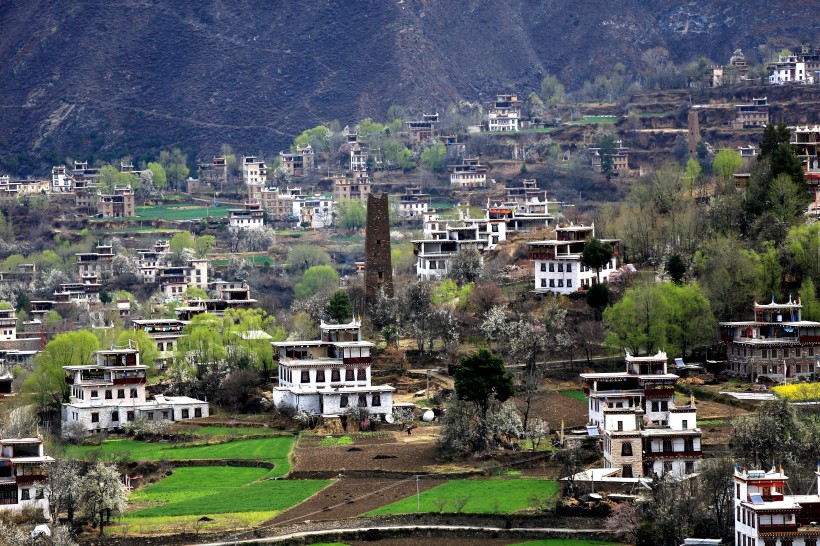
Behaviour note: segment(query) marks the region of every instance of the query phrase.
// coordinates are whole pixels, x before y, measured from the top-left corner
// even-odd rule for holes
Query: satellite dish
[[[395,421],[393,414],[387,414],[385,417],[385,421],[388,423],[393,424]]]
[[[435,416],[434,412],[429,409],[423,413],[422,420],[425,422],[432,422]]]

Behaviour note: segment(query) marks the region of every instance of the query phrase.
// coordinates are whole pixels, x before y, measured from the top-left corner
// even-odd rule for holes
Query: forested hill
[[[439,109],[455,99],[486,100],[501,90],[534,90],[546,72],[556,74],[570,89],[622,62],[630,74],[643,70],[641,54],[652,47],[665,47],[675,62],[685,62],[702,55],[725,63],[733,49],[740,47],[757,63],[761,44],[793,46],[800,40],[818,41],[816,17],[806,12],[807,3],[775,0],[749,3],[738,0],[620,0],[612,3],[595,0],[330,0],[261,2],[214,0],[187,2],[163,0],[0,0],[0,90],[0,158],[7,170],[16,165],[21,173],[46,166],[27,163],[27,157],[50,153],[54,161],[72,155],[140,153],[173,144],[205,155],[218,151],[220,143],[231,143],[237,150],[270,154],[287,145],[300,130],[334,118],[348,124],[365,116],[382,117],[391,103]]]

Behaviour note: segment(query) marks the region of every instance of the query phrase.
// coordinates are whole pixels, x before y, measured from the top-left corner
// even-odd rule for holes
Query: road
[[[575,534],[579,535],[608,533],[608,531],[597,529],[549,528],[514,528],[444,525],[396,525],[392,526],[371,526],[296,532],[270,537],[206,543],[193,543],[185,546],[228,546],[246,544],[274,544],[278,542],[308,537],[337,536],[341,534],[354,533],[371,530],[384,531],[412,530],[421,532],[438,531],[444,531],[448,532],[461,531],[468,533],[503,533],[509,535],[515,535],[520,534],[522,538],[538,537],[540,535],[559,534]]]

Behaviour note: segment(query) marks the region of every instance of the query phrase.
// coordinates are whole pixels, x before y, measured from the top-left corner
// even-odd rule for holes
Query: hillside
[[[294,134],[320,122],[337,119],[344,125],[366,116],[382,117],[391,104],[404,104],[415,110],[441,108],[456,99],[487,100],[497,91],[535,89],[545,73],[555,73],[571,87],[623,61],[629,72],[640,69],[640,52],[655,46],[667,47],[675,61],[684,62],[702,54],[722,62],[739,46],[754,62],[760,44],[793,45],[797,39],[818,40],[818,29],[799,3],[774,0],[756,4],[754,11],[739,0],[697,0],[685,3],[668,0],[626,0],[606,5],[590,0],[506,0],[497,3],[472,0],[374,0],[259,3],[216,0],[185,2],[123,0],[115,7],[101,0],[1,2],[0,71],[0,161],[7,170],[20,173],[40,172],[69,154],[76,156],[140,154],[165,146],[180,146],[204,156],[217,152],[222,143],[231,143],[237,150],[271,155],[289,144]],[[32,163],[31,156],[44,156],[43,164]]]

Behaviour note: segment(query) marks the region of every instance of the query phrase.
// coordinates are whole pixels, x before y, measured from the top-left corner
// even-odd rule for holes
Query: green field
[[[246,257],[240,257],[240,260],[252,263],[252,265],[259,266],[267,264],[268,265],[274,265],[276,262],[268,256],[248,256]],[[216,260],[211,260],[210,264],[214,266],[225,266],[229,265],[230,261],[229,259],[220,259]]]
[[[286,475],[290,470],[289,454],[294,441],[292,436],[280,436],[276,437],[241,440],[210,444],[193,445],[189,444],[165,444],[149,443],[132,440],[107,440],[100,446],[70,446],[65,455],[70,458],[79,459],[96,456],[104,459],[114,457],[125,457],[131,460],[191,460],[214,459],[251,459],[274,463],[275,467],[270,473],[271,477]]]
[[[659,118],[668,116],[672,114],[671,112],[643,112],[637,114],[637,117],[642,118],[652,118],[654,117]]]
[[[588,402],[588,397],[580,390],[572,390],[568,391],[561,391],[560,393],[571,398],[584,402]]]
[[[265,474],[265,469],[222,467],[191,467],[176,469],[173,475],[131,496],[131,502],[153,502],[161,504],[132,513],[130,517],[151,517],[201,515],[238,512],[280,511],[298,503],[330,484],[330,480],[275,480],[259,481]]]
[[[562,538],[547,538],[540,540],[529,540],[525,542],[516,542],[515,544],[511,544],[508,546],[621,546],[621,542],[603,542],[599,540],[589,540]]]
[[[140,206],[136,207],[137,218],[147,220],[159,219],[180,221],[178,220],[199,220],[207,217],[220,218],[226,218],[228,207],[206,207],[198,204],[188,203],[181,203],[172,205]]]
[[[579,120],[570,121],[569,124],[591,124],[595,123],[600,124],[612,124],[617,120],[617,116],[585,116]]]
[[[216,426],[201,426],[192,431],[195,435],[204,437],[219,436],[246,436],[269,435],[274,435],[281,436],[282,432],[274,429],[263,427],[238,427]]]
[[[558,493],[558,483],[548,480],[512,479],[479,479],[475,480],[453,480],[420,494],[420,512],[440,512],[438,504],[446,500],[441,511],[448,513],[458,512],[456,502],[460,499],[468,499],[462,509],[463,513],[514,513],[530,507],[533,496],[544,497],[552,497]],[[370,512],[367,515],[416,513],[417,499],[414,495]]]

